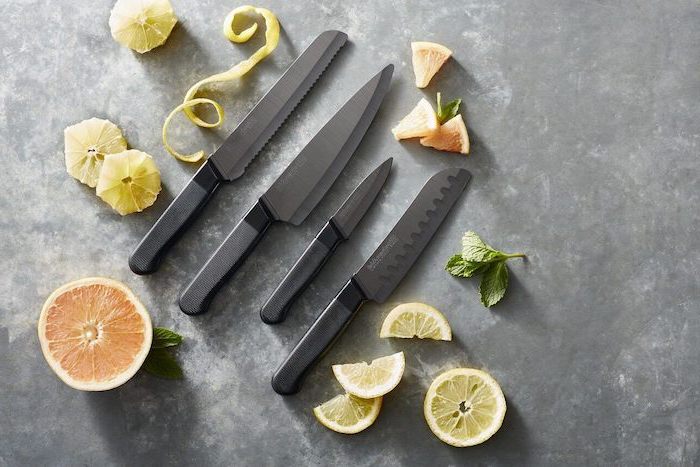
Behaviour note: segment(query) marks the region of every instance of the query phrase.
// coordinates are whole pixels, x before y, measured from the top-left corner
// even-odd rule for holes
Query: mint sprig
[[[459,107],[462,101],[461,99],[456,99],[449,102],[443,107],[441,104],[441,94],[439,91],[437,94],[437,115],[439,123],[442,124],[447,121],[458,115]]]
[[[451,274],[458,277],[471,277],[481,274],[480,293],[482,304],[487,307],[491,307],[500,301],[505,294],[508,284],[508,272],[506,261],[513,258],[526,258],[525,254],[521,253],[510,254],[497,250],[484,242],[474,231],[467,231],[462,238],[462,253],[454,255],[448,260],[445,269]]]
[[[153,339],[150,350],[142,367],[143,370],[155,376],[168,379],[180,379],[184,376],[182,370],[178,363],[172,355],[169,349],[177,346],[182,342],[183,337],[173,331],[163,328],[157,327],[153,329]]]

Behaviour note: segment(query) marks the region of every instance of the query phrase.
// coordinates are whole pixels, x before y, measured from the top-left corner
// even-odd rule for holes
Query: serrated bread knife
[[[417,259],[465,188],[471,176],[469,172],[463,169],[452,168],[444,170],[431,177],[396,225],[362,267],[350,279],[315,321],[274,374],[271,383],[275,392],[284,395],[297,393],[307,372],[331,345],[346,327],[365,301],[370,300],[381,303],[387,299]]]
[[[357,225],[372,205],[384,184],[390,172],[393,159],[389,158],[363,180],[314,238],[260,310],[261,319],[268,324],[275,324],[283,322],[291,305],[309,284],[333,253],[340,243],[347,240]]]
[[[339,31],[325,31],[317,37],[291,65],[216,151],[205,162],[147,233],[129,257],[129,266],[135,274],[150,274],[157,270],[164,255],[180,235],[187,229],[209,200],[221,183],[235,180],[243,174],[247,166],[281,125],[314,84],[346,41],[348,35]]]
[[[303,221],[323,197],[334,182],[358,146],[374,118],[389,87],[394,65],[388,65],[357,91],[311,140],[287,168],[247,213],[180,294],[179,304],[182,311],[189,315],[200,314],[206,311],[211,300],[222,285],[238,268],[260,240],[272,222],[280,221],[298,225]]]

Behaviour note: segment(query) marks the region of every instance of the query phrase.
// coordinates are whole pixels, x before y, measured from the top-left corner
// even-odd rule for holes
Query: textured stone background
[[[112,1],[70,2],[7,0],[0,5],[0,143],[4,159],[0,228],[0,298],[0,465],[282,465],[288,463],[374,465],[557,465],[561,464],[688,465],[699,463],[700,347],[698,123],[700,119],[700,7],[696,1],[531,0],[419,2],[261,1],[277,13],[284,31],[278,50],[239,84],[217,88],[228,113],[225,127],[213,133],[178,122],[172,140],[184,149],[213,149],[317,33],[333,27],[347,32],[351,40],[312,92],[239,180],[221,190],[155,276],[137,277],[127,268],[128,253],[197,168],[170,159],[160,145],[160,123],[192,83],[249,55],[259,43],[232,46],[220,33],[222,19],[237,2],[172,0],[180,21],[165,46],[141,56],[114,43],[106,26]],[[187,337],[178,354],[187,378],[173,383],[144,375],[109,393],[79,393],[60,383],[42,359],[35,329],[40,307],[50,291],[65,282],[89,275],[104,275],[127,282],[147,305],[156,324],[174,328]],[[179,290],[243,214],[339,105],[365,80],[389,61],[397,65],[393,86],[372,128],[336,186],[301,227],[275,225],[231,283],[224,287],[207,315],[193,319],[180,313],[175,302]],[[272,393],[270,374],[324,305],[385,235],[431,173],[449,166],[467,167],[475,175],[469,189],[415,267],[385,305],[369,304],[311,376],[300,395],[284,398]],[[131,146],[152,153],[162,171],[164,190],[153,208],[123,219],[65,172],[62,153],[64,127],[92,116],[112,119],[123,129]],[[395,156],[395,167],[383,193],[352,239],[342,247],[295,307],[287,323],[274,327],[261,324],[257,310],[322,223],[366,174],[388,156]],[[499,379],[509,403],[502,431],[483,446],[460,450],[444,445],[429,432],[421,414],[425,389],[437,374],[456,365],[482,367]],[[401,349],[407,353],[406,378],[388,397],[376,425],[352,438],[332,433],[315,422],[310,408],[341,391],[328,366],[332,363],[369,359]],[[389,130],[424,94],[431,99],[438,89],[447,97],[463,97],[473,150],[471,158],[445,154],[393,140]],[[453,279],[441,269],[466,229],[475,229],[498,248],[527,251],[530,262],[511,261],[511,284],[505,301],[489,311],[479,304],[476,281]],[[384,315],[396,303],[415,300],[431,303],[447,314],[456,335],[453,343],[381,340],[376,336]],[[455,50],[454,58],[424,92],[412,86],[409,41],[434,39]]]

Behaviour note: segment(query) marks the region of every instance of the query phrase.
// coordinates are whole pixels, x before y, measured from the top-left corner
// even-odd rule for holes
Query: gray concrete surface
[[[224,127],[211,133],[178,121],[171,139],[181,148],[213,150],[310,40],[326,28],[346,30],[352,42],[240,180],[222,189],[154,276],[137,277],[127,268],[128,253],[197,168],[171,159],[159,143],[162,120],[192,83],[249,55],[257,44],[231,45],[220,33],[222,19],[237,2],[172,0],[180,21],[165,46],[141,56],[114,43],[106,26],[112,1],[87,2],[8,0],[0,4],[0,142],[3,158],[0,233],[0,317],[0,465],[691,465],[700,463],[700,390],[699,191],[700,5],[694,0],[668,2],[593,0],[525,1],[260,2],[277,12],[284,31],[278,50],[239,84],[217,88],[228,115]],[[156,324],[176,329],[187,339],[177,354],[187,378],[172,383],[140,374],[124,386],[107,393],[79,393],[60,383],[44,361],[36,335],[36,321],[47,294],[66,281],[99,274],[127,282],[146,304]],[[389,61],[397,65],[393,87],[364,142],[331,192],[300,228],[277,224],[215,301],[209,314],[192,319],[178,312],[176,294],[248,208],[336,108],[368,77]],[[430,174],[449,166],[467,167],[475,175],[470,188],[415,267],[385,305],[369,304],[312,374],[300,395],[283,398],[271,392],[270,374],[324,305],[383,238]],[[153,154],[162,172],[164,189],[153,208],[123,219],[64,171],[63,128],[92,116],[112,119],[123,129],[131,146]],[[286,324],[274,327],[261,324],[257,310],[329,214],[367,173],[388,155],[396,158],[393,172],[374,209],[297,304]],[[422,401],[430,381],[442,371],[457,366],[483,367],[500,381],[509,404],[501,432],[484,445],[468,449],[449,448],[432,435],[423,420]],[[376,425],[352,438],[332,433],[316,422],[310,408],[340,392],[328,365],[367,359],[400,350],[407,352],[405,380],[387,398]],[[388,130],[423,96],[431,98],[438,89],[447,97],[462,97],[473,148],[470,158],[432,151],[412,142],[396,143]],[[475,229],[497,248],[526,251],[529,262],[511,261],[511,285],[503,302],[489,311],[480,305],[476,281],[454,279],[441,269],[467,229]],[[393,304],[416,300],[432,304],[444,312],[455,330],[453,343],[379,340],[377,327]],[[430,39],[450,46],[456,54],[426,90],[413,87],[409,42]]]

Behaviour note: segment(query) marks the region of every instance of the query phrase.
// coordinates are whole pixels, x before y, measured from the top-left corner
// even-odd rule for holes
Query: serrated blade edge
[[[321,33],[298,57],[234,130],[219,148],[209,157],[222,176],[230,181],[240,177],[250,163],[276,132],[317,81],[347,40],[347,34],[333,30]]]

